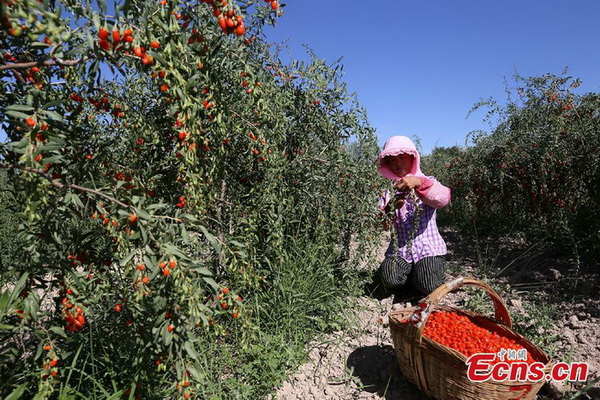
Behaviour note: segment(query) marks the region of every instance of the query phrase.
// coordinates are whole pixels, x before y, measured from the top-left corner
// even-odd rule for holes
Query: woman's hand
[[[394,184],[395,189],[399,191],[408,191],[411,189],[415,189],[422,185],[422,179],[417,177],[411,176],[405,176],[395,181]]]
[[[394,182],[394,186],[396,193],[394,200],[394,205],[396,209],[400,209],[404,204],[409,190],[417,188],[422,185],[422,179],[415,177],[406,177],[398,179]]]

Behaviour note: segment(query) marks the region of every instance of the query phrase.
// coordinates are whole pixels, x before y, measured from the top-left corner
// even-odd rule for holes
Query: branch
[[[259,124],[255,123],[253,123],[247,120],[238,113],[236,111],[232,110],[231,109],[231,113],[236,116],[244,122],[246,123],[253,128],[255,128],[259,126]]]
[[[0,65],[0,71],[8,69],[26,69],[31,68],[37,66],[51,66],[56,65],[69,66],[73,66],[80,63],[89,60],[85,57],[74,60],[69,60],[51,59],[34,61]]]
[[[152,218],[163,219],[167,219],[172,220],[179,223],[183,221],[181,220],[183,219],[174,217],[166,216],[156,215],[152,215]]]
[[[15,78],[19,81],[23,83],[27,83],[26,82],[21,73],[15,70],[12,71],[15,76]]]
[[[64,184],[54,179],[42,169],[37,169],[29,167],[21,166],[14,164],[4,164],[0,163],[0,168],[11,169],[18,169],[23,171],[40,175],[46,179],[54,186],[60,189],[72,189],[85,192],[91,193],[100,196],[125,208],[129,208],[128,205],[114,198],[95,189],[92,189],[73,184]]]

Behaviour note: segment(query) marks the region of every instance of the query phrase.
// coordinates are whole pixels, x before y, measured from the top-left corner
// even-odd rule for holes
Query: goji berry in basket
[[[496,354],[503,349],[508,350],[521,350],[525,348],[514,340],[499,333],[485,328],[474,323],[468,316],[454,312],[444,311],[437,311],[432,313],[426,323],[423,333],[424,336],[429,338],[434,341],[458,351],[467,357],[467,358],[474,354],[483,353],[489,353]],[[527,351],[527,360],[519,360],[530,364],[535,361]],[[517,360],[505,360],[510,363]]]

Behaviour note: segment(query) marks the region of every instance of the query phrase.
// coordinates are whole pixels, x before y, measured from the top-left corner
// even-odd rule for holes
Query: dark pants
[[[380,275],[384,286],[389,289],[394,289],[406,283],[409,278],[412,285],[416,290],[426,295],[430,293],[444,282],[445,257],[441,256],[433,256],[424,258],[415,263],[410,263],[400,257],[386,257],[380,266]]]

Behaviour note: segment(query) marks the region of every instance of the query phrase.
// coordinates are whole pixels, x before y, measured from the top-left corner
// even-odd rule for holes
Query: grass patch
[[[201,373],[204,383],[196,389],[197,398],[214,399],[247,398],[262,398],[275,391],[282,383],[307,357],[306,344],[325,333],[345,328],[346,319],[340,315],[345,306],[344,298],[358,286],[348,274],[343,281],[336,272],[336,253],[317,244],[293,242],[280,256],[278,261],[267,264],[267,285],[246,300],[247,312],[252,314],[253,325],[230,327],[230,335],[224,339],[209,336],[200,339],[198,347],[203,355],[194,368]]]

